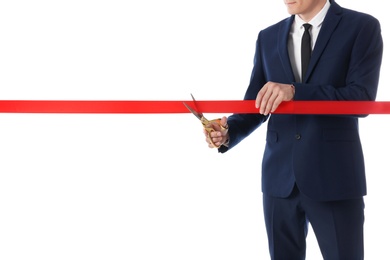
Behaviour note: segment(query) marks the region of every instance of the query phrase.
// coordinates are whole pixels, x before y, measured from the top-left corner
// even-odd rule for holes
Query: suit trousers
[[[296,260],[305,259],[306,255],[306,238],[308,230],[308,225],[310,224],[316,236],[322,255],[325,260],[359,260],[364,259],[363,227],[364,223],[364,202],[363,197],[354,199],[334,201],[314,201],[303,195],[295,185],[294,190],[288,198],[276,198],[264,194],[263,199],[264,215],[268,238],[270,254],[272,260]]]

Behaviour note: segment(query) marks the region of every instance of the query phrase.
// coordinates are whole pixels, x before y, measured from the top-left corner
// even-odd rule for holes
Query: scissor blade
[[[203,117],[203,113],[201,112],[199,112],[199,110],[196,104],[197,102],[192,94],[191,93],[192,100],[193,98],[194,105],[198,115],[197,116],[198,118],[202,118]]]
[[[190,94],[193,100],[194,105],[196,110],[199,111],[198,106],[197,108],[196,102],[197,102],[192,94]],[[203,116],[204,115],[200,112],[197,112],[199,116]]]
[[[187,108],[190,112],[192,112],[200,121],[202,117],[202,115],[197,112],[189,106],[189,105],[184,102],[183,103]]]

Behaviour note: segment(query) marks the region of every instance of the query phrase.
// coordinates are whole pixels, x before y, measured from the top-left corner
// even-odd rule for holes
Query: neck
[[[328,0],[321,0],[314,3],[314,4],[307,9],[307,11],[303,12],[298,14],[299,17],[306,22],[308,22],[320,12]]]

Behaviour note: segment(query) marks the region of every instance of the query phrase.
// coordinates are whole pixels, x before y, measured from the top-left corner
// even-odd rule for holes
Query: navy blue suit
[[[229,148],[223,146],[218,150],[223,153],[231,149],[263,123],[267,122],[266,144],[262,166],[262,190],[264,195],[276,198],[288,198],[296,187],[302,195],[313,201],[324,202],[362,198],[366,193],[366,185],[364,159],[359,134],[358,119],[366,115],[286,115],[274,114],[268,117],[260,114],[235,114],[228,117],[229,133]],[[291,84],[295,86],[294,100],[327,100],[372,101],[376,98],[383,48],[380,25],[377,19],[369,15],[340,7],[332,0],[316,42],[305,78],[301,82],[295,82],[288,51],[288,39],[294,15],[261,31],[258,36],[252,74],[244,99],[255,100],[258,92],[268,81]]]

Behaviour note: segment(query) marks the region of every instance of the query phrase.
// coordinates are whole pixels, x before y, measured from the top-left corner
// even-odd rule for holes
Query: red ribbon
[[[70,100],[4,100],[0,102],[0,113],[106,113],[145,114],[180,113],[189,113],[189,110],[184,106],[183,101],[194,107],[192,100],[174,101],[149,100],[141,101],[120,101]],[[390,101],[288,101],[281,104],[273,114],[390,114]],[[204,113],[258,113],[253,100],[233,100],[231,101],[196,101],[196,105],[199,110]]]

